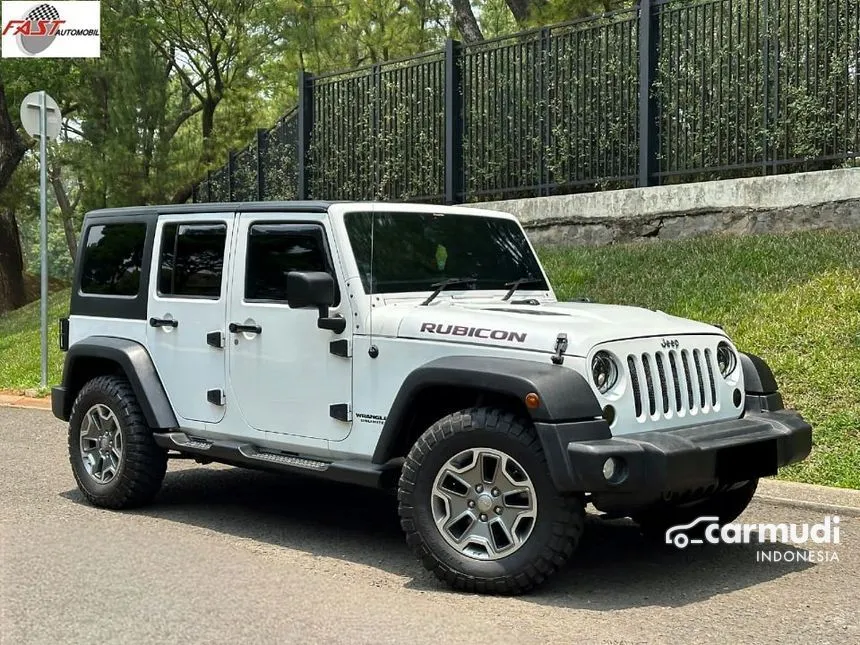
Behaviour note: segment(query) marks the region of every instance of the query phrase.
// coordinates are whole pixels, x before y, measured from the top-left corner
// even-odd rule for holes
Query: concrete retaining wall
[[[717,232],[738,234],[780,232],[817,229],[860,229],[860,168],[695,183],[484,203],[474,205],[512,213],[520,219],[534,243],[540,245],[601,245],[645,239],[676,239]]]

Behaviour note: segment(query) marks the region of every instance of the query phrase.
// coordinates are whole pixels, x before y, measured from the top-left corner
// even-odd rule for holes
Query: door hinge
[[[340,357],[352,357],[352,345],[350,340],[346,339],[340,339],[342,340],[330,341],[330,353]]]
[[[352,412],[349,404],[345,403],[335,404],[330,405],[330,416],[335,419],[341,421],[348,422],[352,420]]]
[[[216,348],[224,348],[224,337],[222,331],[215,331],[207,333],[206,337],[206,341],[208,345]]]
[[[211,389],[207,391],[207,401],[212,404],[219,406],[224,406],[226,402],[226,397],[224,393],[221,389]]]

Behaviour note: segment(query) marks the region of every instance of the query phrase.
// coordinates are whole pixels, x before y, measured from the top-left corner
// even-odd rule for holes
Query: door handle
[[[262,327],[258,325],[242,324],[231,322],[229,325],[229,331],[232,333],[243,333],[262,334]]]
[[[169,327],[176,328],[179,324],[177,320],[170,319],[166,319],[151,317],[149,321],[150,326],[155,327]]]

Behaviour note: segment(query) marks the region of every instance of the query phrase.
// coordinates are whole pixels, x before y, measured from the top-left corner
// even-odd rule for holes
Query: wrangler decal
[[[494,329],[477,327],[470,327],[447,324],[447,325],[425,322],[421,324],[420,332],[434,333],[438,334],[471,337],[523,343],[526,340],[527,332],[518,332],[506,330]]]

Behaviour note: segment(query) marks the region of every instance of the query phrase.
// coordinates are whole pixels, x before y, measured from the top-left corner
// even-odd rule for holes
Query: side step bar
[[[223,440],[212,441],[188,436],[182,432],[153,433],[156,444],[165,449],[177,451],[185,455],[199,457],[201,461],[214,462],[275,472],[312,475],[335,481],[374,488],[385,489],[395,487],[403,460],[393,460],[385,465],[353,460],[326,462],[293,454],[270,451],[249,443],[242,443]]]

